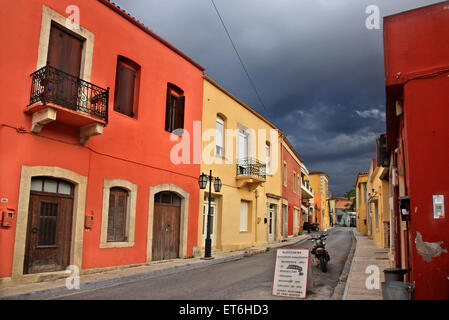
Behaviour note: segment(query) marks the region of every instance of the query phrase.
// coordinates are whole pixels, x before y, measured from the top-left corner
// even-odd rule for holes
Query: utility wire
[[[256,95],[260,103],[267,113],[269,114],[269,112],[262,100],[259,93],[254,84],[246,67],[237,49],[235,44],[230,35],[223,20],[219,11],[213,0],[211,0],[212,3],[217,14],[226,33],[237,56],[244,71]]]

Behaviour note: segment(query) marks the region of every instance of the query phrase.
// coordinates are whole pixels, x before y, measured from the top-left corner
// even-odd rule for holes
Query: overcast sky
[[[368,29],[365,23],[370,14],[365,13],[367,6],[374,5],[379,8],[381,17],[439,2],[428,0],[214,0],[217,7],[262,100],[262,105],[246,76],[210,0],[114,0],[114,2],[159,35],[206,68],[205,72],[229,91],[280,127],[303,159],[308,170],[325,171],[330,176],[329,191],[335,196],[342,195],[354,185],[358,172],[369,171],[370,161],[375,155],[375,137],[385,131],[385,100],[382,25],[382,20],[379,29]]]

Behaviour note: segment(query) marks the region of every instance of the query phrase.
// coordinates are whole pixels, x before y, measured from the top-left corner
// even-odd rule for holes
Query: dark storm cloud
[[[375,139],[378,134],[385,131],[385,118],[384,107],[385,99],[382,30],[368,30],[365,26],[367,5],[379,6],[381,17],[438,2],[426,0],[214,0],[266,107],[260,104],[245,75],[215,12],[210,0],[114,0],[119,5],[154,31],[205,67],[208,74],[232,93],[270,119],[283,130],[302,157],[309,169],[327,172],[330,177],[330,190],[335,195],[341,195],[353,186],[357,173],[369,169],[370,161],[375,155]]]

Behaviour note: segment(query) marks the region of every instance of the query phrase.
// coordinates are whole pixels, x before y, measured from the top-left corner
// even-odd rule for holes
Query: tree
[[[356,193],[355,186],[345,193],[344,197],[349,200],[351,200],[352,197],[352,201],[351,204],[346,204],[345,207],[346,208],[345,211],[351,211],[351,212],[356,210]]]

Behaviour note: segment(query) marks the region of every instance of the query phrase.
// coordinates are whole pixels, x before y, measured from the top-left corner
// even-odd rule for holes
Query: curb
[[[330,295],[330,300],[344,300],[344,295],[347,289],[345,288],[348,286],[349,280],[349,276],[352,269],[352,264],[357,244],[357,241],[353,233],[353,231],[351,231],[352,243],[351,247],[349,250],[348,255],[343,268],[339,277],[337,286],[335,287],[331,296]],[[343,297],[340,299],[335,296],[341,296],[343,293]],[[344,280],[345,276],[347,278]]]
[[[354,245],[355,243],[353,255],[351,261],[351,266],[348,275],[342,300],[347,300],[347,296],[349,288],[351,277],[352,272],[354,263],[355,256],[355,252],[357,248],[357,239],[354,233],[354,229],[352,230],[352,234],[354,241]]]

